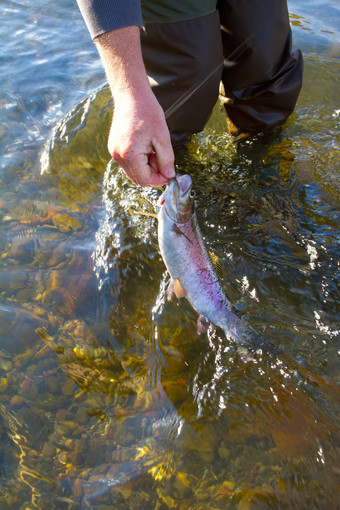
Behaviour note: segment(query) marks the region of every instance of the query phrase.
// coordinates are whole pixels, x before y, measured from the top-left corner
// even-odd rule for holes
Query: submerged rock
[[[78,220],[66,214],[58,213],[53,216],[52,221],[54,225],[55,226],[62,232],[67,232],[80,230],[82,228],[83,224]]]

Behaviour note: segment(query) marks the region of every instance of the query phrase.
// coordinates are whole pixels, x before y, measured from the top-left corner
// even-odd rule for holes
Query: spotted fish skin
[[[161,255],[171,277],[170,292],[178,297],[185,296],[200,315],[198,325],[199,332],[204,323],[210,323],[223,329],[226,335],[232,340],[238,343],[247,343],[247,334],[245,325],[235,314],[229,301],[224,292],[204,242],[198,223],[194,205],[194,193],[192,189],[192,178],[188,175],[181,175],[170,180],[167,188],[160,198],[158,204],[160,208],[158,214],[158,238]]]

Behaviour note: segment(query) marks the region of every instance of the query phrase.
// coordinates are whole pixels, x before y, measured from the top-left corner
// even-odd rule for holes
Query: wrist
[[[153,93],[149,84],[148,78],[143,79],[142,80],[140,76],[136,78],[132,76],[120,79],[110,80],[109,79],[109,83],[112,95],[115,101],[119,98],[128,100],[133,101],[137,101],[143,98],[145,99],[150,97]]]

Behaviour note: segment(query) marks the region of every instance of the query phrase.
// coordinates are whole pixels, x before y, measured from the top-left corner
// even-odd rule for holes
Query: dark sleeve
[[[143,23],[142,21],[140,0],[77,0],[78,5],[90,33],[93,39],[98,36],[109,31],[122,27],[136,25],[141,27]]]

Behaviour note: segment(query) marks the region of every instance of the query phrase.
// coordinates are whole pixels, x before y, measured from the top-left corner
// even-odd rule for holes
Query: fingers
[[[129,179],[140,186],[161,186],[167,183],[169,179],[157,170],[157,157],[155,153],[151,153],[149,157],[146,153],[141,155],[132,153],[125,153],[123,156],[115,151],[113,151],[113,158],[122,168]]]
[[[125,172],[132,181],[142,186],[159,186],[167,183],[171,178],[175,176],[174,161],[174,155],[169,136],[169,146],[154,143],[155,149],[150,149],[150,153],[139,154],[134,152],[129,155],[125,153],[125,157],[117,156],[114,159],[119,162]]]
[[[128,177],[135,183],[141,186],[160,186],[167,183],[169,179],[175,176],[174,163],[174,156],[169,136],[169,146],[163,146],[158,143],[154,143],[155,149],[148,143],[139,144],[135,143],[133,147],[130,146],[122,148],[121,146],[115,147],[109,142],[109,151],[116,162],[121,166]],[[110,136],[110,141],[115,135],[115,131]]]

